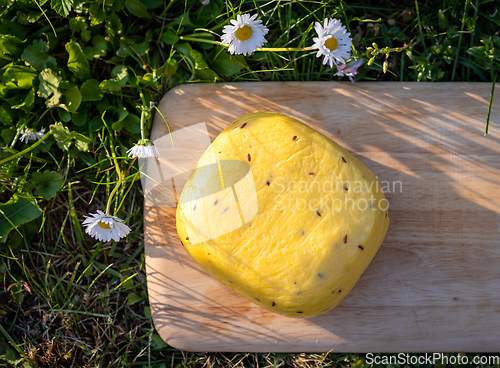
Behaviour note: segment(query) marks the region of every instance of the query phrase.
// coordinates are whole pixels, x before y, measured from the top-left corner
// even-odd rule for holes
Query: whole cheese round
[[[332,309],[347,295],[371,261],[383,241],[389,224],[388,205],[377,177],[353,155],[324,135],[293,118],[273,112],[257,112],[240,117],[222,131],[202,156],[180,195],[176,216],[177,232],[188,254],[210,275],[242,296],[268,310],[291,317],[312,317]]]

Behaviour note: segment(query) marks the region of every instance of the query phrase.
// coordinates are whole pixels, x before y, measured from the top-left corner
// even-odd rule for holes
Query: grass
[[[143,200],[136,161],[127,158],[126,152],[140,137],[140,121],[143,116],[147,133],[151,125],[150,101],[156,103],[171,88],[182,83],[237,81],[310,81],[339,79],[315,57],[315,52],[257,52],[248,57],[232,56],[211,41],[218,41],[224,24],[241,12],[257,12],[269,30],[267,47],[311,47],[314,22],[329,17],[340,18],[353,35],[355,55],[367,61],[356,79],[368,81],[480,81],[492,83],[498,78],[500,49],[498,4],[489,0],[389,1],[263,1],[257,0],[231,1],[213,0],[206,7],[196,0],[32,1],[18,2],[0,1],[0,119],[1,125],[0,188],[0,366],[35,367],[134,367],[362,367],[366,362],[364,354],[270,354],[186,353],[167,346],[154,330],[147,297],[142,220]],[[84,233],[82,226],[84,215],[105,209],[113,189],[118,188],[109,204],[113,213],[124,219],[133,231],[121,242],[97,242]],[[46,129],[48,133],[43,142],[20,142],[18,128]],[[118,187],[118,168],[124,179]],[[485,130],[489,113],[484,111]]]

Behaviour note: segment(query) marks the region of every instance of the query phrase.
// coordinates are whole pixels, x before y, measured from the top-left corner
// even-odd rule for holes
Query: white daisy
[[[83,223],[86,228],[86,233],[98,240],[106,242],[112,240],[119,241],[120,238],[124,237],[130,233],[130,228],[122,222],[124,222],[123,220],[115,216],[107,215],[98,209],[96,214],[88,216],[83,216],[86,218]]]
[[[345,60],[349,59],[351,50],[352,40],[350,37],[350,33],[346,32],[346,28],[342,25],[341,20],[325,18],[323,26],[317,22],[315,24],[315,29],[318,35],[318,38],[313,38],[314,44],[312,48],[318,50],[316,57],[324,56],[323,64],[329,64],[331,68],[338,63],[345,63]]]
[[[337,65],[338,72],[334,75],[337,76],[348,76],[352,83],[354,83],[354,79],[353,77],[358,74],[358,70],[356,70],[364,64],[364,60],[362,59],[358,59],[345,64],[345,63],[341,65]]]
[[[158,151],[156,149],[149,139],[140,139],[137,144],[127,151],[127,153],[130,157],[135,158],[139,158],[158,157],[159,155]]]
[[[254,52],[265,43],[267,42],[264,37],[268,32],[268,28],[261,24],[262,20],[256,20],[257,14],[250,16],[248,13],[243,15],[237,15],[237,19],[230,21],[232,25],[226,25],[223,30],[223,34],[221,37],[222,44],[229,45],[229,52],[232,54],[239,54],[248,55]]]
[[[21,129],[20,131],[21,135],[19,139],[21,141],[25,140],[24,141],[26,144],[31,140],[35,141],[41,139],[45,134],[45,128],[41,128],[40,132],[39,130],[38,132],[31,128],[27,128],[25,129]]]

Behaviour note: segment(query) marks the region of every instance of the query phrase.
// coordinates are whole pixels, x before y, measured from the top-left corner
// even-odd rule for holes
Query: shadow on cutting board
[[[500,259],[499,235],[500,231],[500,140],[496,137],[482,137],[483,123],[478,117],[483,116],[487,104],[485,100],[479,101],[475,95],[459,89],[445,94],[419,94],[402,86],[400,94],[359,92],[351,104],[351,109],[362,109],[372,117],[369,134],[364,134],[354,121],[343,121],[340,136],[345,137],[354,152],[358,152],[361,161],[388,184],[387,198],[390,204],[391,225],[383,244],[373,261],[349,295],[326,318],[321,316],[313,319],[315,323],[345,340],[355,342],[360,339],[372,341],[372,349],[399,347],[399,351],[431,351],[436,349],[444,351],[495,349],[499,341],[496,331],[500,325],[500,315],[496,306],[500,301],[500,289],[497,281],[500,274],[500,269],[496,265]],[[378,329],[366,329],[366,325],[372,325],[376,315]],[[358,140],[349,138],[358,134],[363,137]]]
[[[348,296],[332,312],[307,320],[288,319],[264,310],[243,299],[204,274],[185,253],[175,231],[175,208],[146,208],[145,222],[147,247],[150,299],[157,329],[165,340],[187,350],[228,351],[393,351],[494,351],[499,343],[500,314],[497,307],[500,301],[500,140],[494,136],[482,137],[487,101],[479,84],[445,84],[425,86],[412,83],[392,83],[390,89],[376,83],[360,83],[355,86],[340,84],[316,84],[308,89],[307,83],[287,90],[286,98],[272,90],[274,83],[259,87],[252,93],[244,93],[246,87],[214,85],[212,94],[193,92],[172,103],[182,112],[182,104],[201,107],[211,138],[234,118],[255,110],[272,110],[294,116],[323,133],[352,152],[385,183],[391,223],[385,240],[372,262]],[[233,98],[237,101],[228,112],[217,109],[224,101]],[[200,279],[193,284],[182,276]],[[492,121],[498,120],[498,114],[492,113]],[[179,261],[165,263],[165,259]]]

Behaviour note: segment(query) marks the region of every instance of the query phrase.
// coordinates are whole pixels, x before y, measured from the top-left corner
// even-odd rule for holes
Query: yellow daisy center
[[[330,52],[336,50],[338,47],[338,42],[336,38],[333,36],[326,40],[324,44],[326,48],[330,50]]]
[[[235,33],[236,38],[241,41],[246,41],[251,38],[252,34],[253,34],[252,30],[248,25],[247,27],[246,25],[242,27],[237,29]]]
[[[101,228],[106,229],[111,229],[111,226],[110,225],[106,223],[101,220],[101,222],[100,220],[98,224]]]

